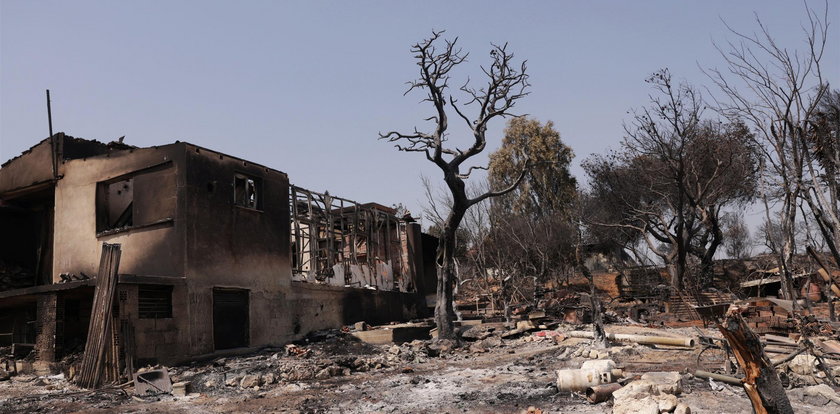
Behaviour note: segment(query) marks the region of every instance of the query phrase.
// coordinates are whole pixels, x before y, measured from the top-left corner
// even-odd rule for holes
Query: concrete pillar
[[[38,360],[46,362],[55,362],[56,356],[57,310],[58,297],[56,293],[47,293],[39,295],[37,300],[36,321],[36,341],[35,346],[36,356]]]

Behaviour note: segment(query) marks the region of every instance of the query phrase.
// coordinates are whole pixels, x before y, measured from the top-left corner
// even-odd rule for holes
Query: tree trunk
[[[601,304],[600,300],[596,295],[596,291],[594,281],[590,276],[589,280],[590,282],[590,303],[592,308],[593,330],[595,345],[600,348],[605,348],[609,346],[603,323],[603,318],[601,310]]]
[[[727,340],[740,366],[744,372],[743,386],[752,404],[755,414],[793,414],[792,408],[783,386],[771,362],[764,352],[759,338],[748,326],[739,313],[739,308],[732,308],[723,321],[718,324],[719,330]]]
[[[792,306],[795,311],[800,308],[797,301],[798,293],[793,284],[793,278],[791,268],[796,251],[795,227],[796,225],[797,209],[796,202],[801,192],[797,191],[795,193],[786,196],[784,210],[785,215],[782,219],[782,227],[784,234],[783,255],[783,259],[781,264],[782,286],[787,292],[785,299],[792,301]]]
[[[698,274],[701,279],[701,283],[698,283],[699,287],[704,288],[709,286],[713,286],[714,278],[714,257],[718,248],[722,244],[724,236],[718,220],[718,216],[714,212],[714,207],[711,212],[704,213],[705,218],[704,221],[711,235],[711,239],[708,246],[701,258],[700,268]]]
[[[596,346],[600,348],[604,348],[608,347],[607,337],[603,325],[603,319],[601,311],[601,305],[600,301],[596,295],[596,290],[593,276],[584,263],[581,251],[580,234],[575,250],[575,256],[577,267],[587,280],[590,287],[590,304],[592,311],[593,338]]]
[[[674,289],[682,291],[683,287],[683,278],[682,276],[684,272],[678,260],[673,261],[673,262],[666,264],[666,268],[671,279],[671,284]]]
[[[438,279],[436,296],[435,319],[439,339],[455,339],[454,323],[455,311],[453,306],[454,296],[454,283],[456,283],[455,259],[456,231],[467,209],[461,208],[454,204],[442,232],[442,237],[438,245],[437,254],[437,273]]]

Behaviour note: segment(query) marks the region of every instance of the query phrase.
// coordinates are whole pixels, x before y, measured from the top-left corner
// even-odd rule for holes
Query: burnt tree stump
[[[744,372],[743,386],[756,414],[793,414],[793,410],[784,388],[774,367],[764,352],[763,347],[758,336],[751,330],[741,315],[739,308],[733,307],[718,324],[719,330],[727,340],[740,366]]]

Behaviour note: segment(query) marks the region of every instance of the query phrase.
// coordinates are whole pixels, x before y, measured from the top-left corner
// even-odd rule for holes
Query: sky
[[[651,92],[644,79],[660,68],[669,68],[675,78],[703,87],[711,84],[701,69],[724,66],[713,43],[735,39],[723,22],[744,33],[756,31],[756,12],[779,42],[793,49],[805,46],[801,23],[806,19],[803,3],[795,1],[468,1],[141,1],[60,1],[0,0],[0,161],[12,158],[49,135],[44,91],[50,88],[54,131],[105,142],[124,136],[127,144],[146,146],[185,141],[285,171],[293,184],[363,202],[402,203],[418,216],[424,203],[421,174],[439,182],[443,175],[419,153],[402,153],[377,138],[379,131],[423,129],[432,110],[419,93],[405,95],[406,82],[416,78],[418,70],[409,48],[435,30],[443,30],[470,53],[468,61],[455,70],[453,84],[481,78],[480,66],[489,62],[490,44],[507,42],[517,59],[527,60],[532,93],[517,104],[516,112],[552,122],[576,155],[572,171],[584,183],[580,162],[594,153],[602,153],[619,145],[629,110],[645,105]],[[840,4],[829,4],[829,48],[822,64],[829,81],[840,80]],[[466,148],[471,138],[468,128],[452,120],[450,141]],[[500,146],[504,120],[489,125],[488,153]],[[822,11],[824,3],[812,1],[810,5]]]

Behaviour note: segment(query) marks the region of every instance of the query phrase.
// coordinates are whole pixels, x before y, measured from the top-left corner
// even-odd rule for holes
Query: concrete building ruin
[[[230,349],[277,345],[302,337],[308,332],[364,320],[372,324],[427,316],[425,294],[434,291],[434,266],[428,263],[434,240],[421,234],[419,224],[396,216],[392,209],[376,204],[364,204],[291,186],[286,173],[184,142],[145,148],[73,138],[60,132],[3,164],[0,170],[0,323],[0,346],[34,347],[39,360],[50,362],[83,346],[92,310],[92,299],[102,243],[119,243],[122,247],[115,314],[134,334],[137,364],[149,362],[170,363]]]

